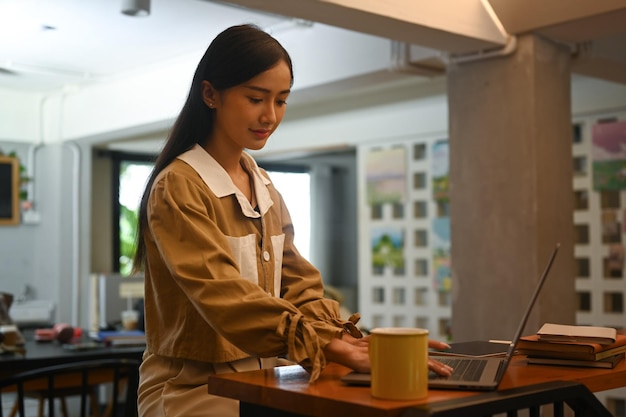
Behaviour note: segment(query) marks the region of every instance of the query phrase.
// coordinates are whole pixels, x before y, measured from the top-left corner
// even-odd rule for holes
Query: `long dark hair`
[[[291,59],[288,53],[276,39],[255,25],[248,24],[230,27],[219,34],[211,43],[197,66],[189,93],[184,105],[172,128],[165,146],[158,157],[143,194],[139,210],[133,270],[138,273],[144,268],[146,253],[144,235],[147,225],[147,204],[152,186],[157,175],[179,155],[190,149],[197,143],[201,144],[209,138],[213,127],[213,111],[202,100],[202,81],[207,79],[218,92],[241,84],[283,61],[289,66],[293,85],[293,72]]]

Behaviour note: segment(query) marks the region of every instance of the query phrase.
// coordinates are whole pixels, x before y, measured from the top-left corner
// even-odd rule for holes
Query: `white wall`
[[[31,93],[25,93],[0,89],[0,141],[32,143],[38,142],[41,134],[40,129],[41,99],[39,94]]]
[[[626,110],[626,84],[619,84],[606,81],[600,79],[578,76],[572,76],[572,114],[574,117],[605,112],[613,112],[621,110]]]
[[[322,109],[297,109],[298,117],[294,118],[288,115],[283,123],[272,137],[263,152],[272,153],[284,153],[301,150],[371,143],[393,139],[445,133],[447,129],[447,105],[445,93],[444,79],[434,79],[428,82],[409,80],[392,84],[385,90],[371,92],[364,96],[353,96],[320,105]],[[412,99],[406,99],[407,90],[413,95]]]

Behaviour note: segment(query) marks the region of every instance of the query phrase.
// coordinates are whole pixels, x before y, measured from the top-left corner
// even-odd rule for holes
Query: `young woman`
[[[149,180],[141,202],[135,266],[145,272],[145,326],[147,346],[140,372],[138,403],[140,416],[238,416],[238,403],[233,400],[208,395],[206,386],[208,374],[258,369],[276,365],[277,357],[287,357],[309,371],[313,382],[328,362],[333,361],[359,371],[369,371],[368,344],[351,322],[341,319],[337,302],[324,298],[322,280],[318,271],[299,254],[293,243],[294,231],[287,207],[268,176],[244,149],[262,149],[282,120],[293,81],[292,65],[289,55],[275,39],[257,27],[242,25],[226,29],[214,39],[197,67],[188,97]]]

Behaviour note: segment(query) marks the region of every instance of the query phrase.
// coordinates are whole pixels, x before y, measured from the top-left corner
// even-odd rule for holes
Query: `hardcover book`
[[[530,356],[526,359],[528,364],[551,365],[564,366],[587,367],[604,368],[611,369],[623,359],[624,359],[625,353],[618,353],[620,354],[613,355],[603,359],[595,360],[583,360],[559,358],[540,357]]]
[[[537,334],[540,340],[558,342],[591,343],[597,343],[603,345],[615,344],[617,332],[616,328],[593,326],[563,325],[561,324],[546,323],[538,330]]]

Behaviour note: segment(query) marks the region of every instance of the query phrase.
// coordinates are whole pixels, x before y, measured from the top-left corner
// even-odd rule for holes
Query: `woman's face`
[[[290,92],[291,74],[288,66],[284,61],[280,61],[277,65],[256,76],[243,84],[218,92],[213,92],[214,100],[209,102],[214,110],[214,126],[211,141],[228,141],[240,148],[258,150],[264,147],[269,137],[282,121],[286,108],[286,101]]]

